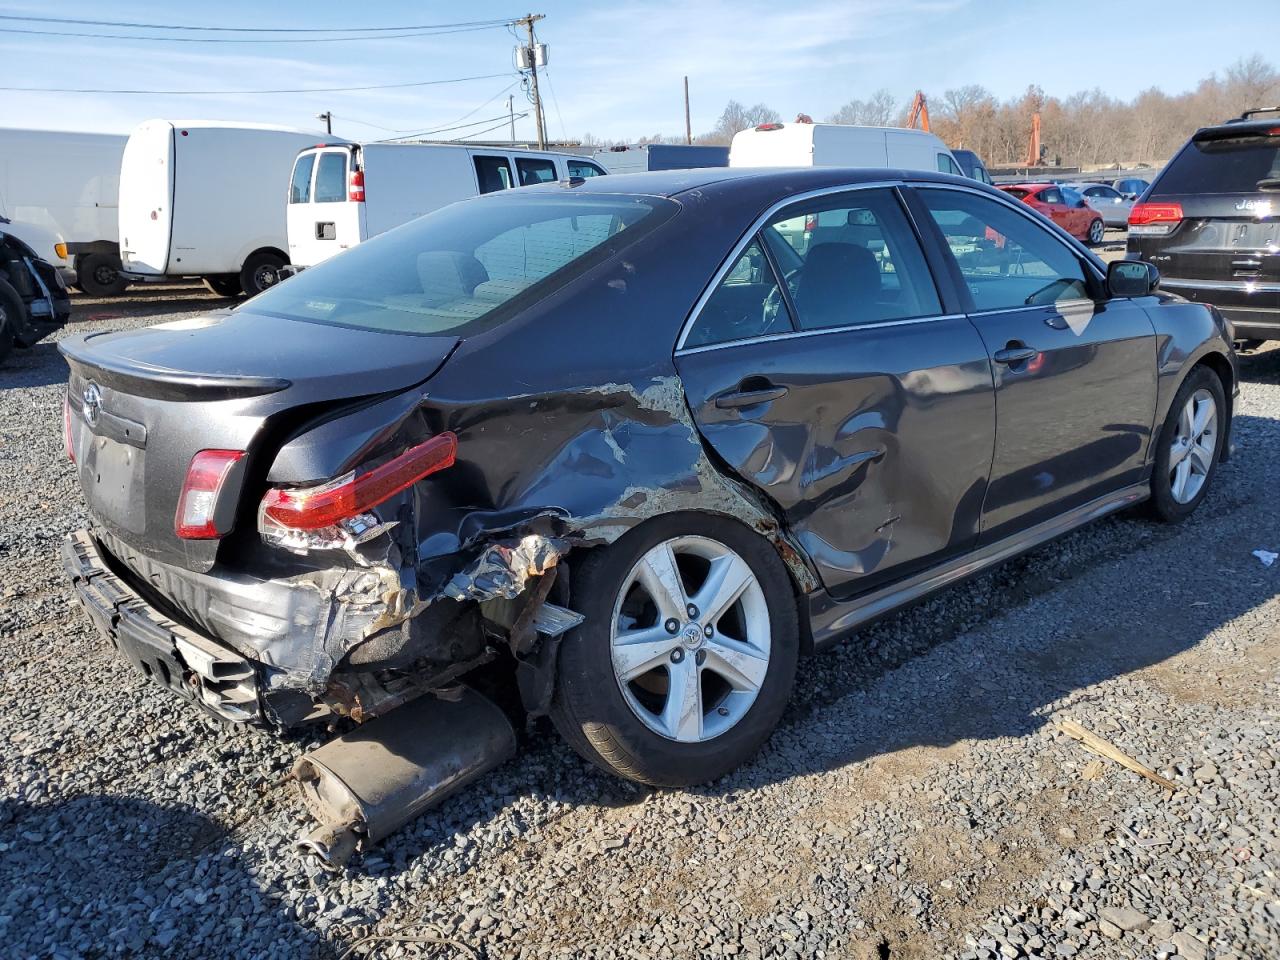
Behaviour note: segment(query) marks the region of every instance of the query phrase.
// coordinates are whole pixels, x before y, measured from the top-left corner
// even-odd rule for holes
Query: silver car
[[[1127,198],[1111,186],[1099,183],[1072,183],[1072,188],[1082,196],[1087,204],[1101,215],[1107,227],[1127,227],[1128,217],[1134,201]]]

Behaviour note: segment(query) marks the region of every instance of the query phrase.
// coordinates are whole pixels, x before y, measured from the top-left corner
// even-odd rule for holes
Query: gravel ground
[[[1280,349],[1245,359],[1234,460],[1219,473],[1213,494],[1189,523],[1169,529],[1129,515],[1108,519],[868,629],[836,651],[801,665],[794,705],[761,756],[734,775],[699,790],[653,792],[597,774],[539,725],[517,759],[409,827],[342,874],[326,874],[291,846],[307,820],[284,777],[301,745],[222,729],[137,676],[107,648],[68,600],[56,554],[63,533],[83,521],[78,491],[61,449],[60,409],[65,367],[51,342],[10,357],[0,382],[0,640],[5,656],[0,698],[0,954],[18,957],[118,956],[335,958],[354,945],[363,956],[469,956],[462,947],[361,939],[365,936],[448,937],[487,958],[749,956],[888,958],[1280,957],[1280,714],[1279,564],[1266,569],[1250,551],[1280,546],[1272,478],[1280,475]],[[219,305],[195,290],[150,290],[127,302],[78,301],[76,329],[134,326]],[[1070,716],[1178,783],[1175,794],[1095,756],[1056,729]]]

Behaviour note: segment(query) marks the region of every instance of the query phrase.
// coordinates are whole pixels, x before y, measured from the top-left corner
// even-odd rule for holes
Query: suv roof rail
[[[1268,113],[1280,113],[1280,105],[1276,106],[1250,109],[1243,112],[1238,119],[1240,121],[1246,121],[1259,114]]]

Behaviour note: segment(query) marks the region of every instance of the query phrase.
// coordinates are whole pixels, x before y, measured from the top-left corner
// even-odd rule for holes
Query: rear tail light
[[[348,200],[352,202],[364,202],[365,198],[365,189],[363,171],[359,169],[356,169],[351,172],[349,180],[349,193]]]
[[[215,511],[221,487],[233,468],[244,456],[244,451],[228,450],[202,450],[192,458],[180,493],[175,520],[175,532],[179,538],[191,540],[219,539],[226,531],[218,531],[215,521]]]
[[[368,511],[428,476],[452,466],[456,459],[457,437],[451,432],[445,432],[411,448],[384,464],[363,472],[352,472],[322,485],[302,488],[271,488],[265,496],[259,509],[259,530],[268,542],[288,547],[334,547],[343,545],[353,531],[342,528],[344,521],[358,520]],[[376,523],[375,517],[357,525],[364,530]]]
[[[1131,209],[1128,220],[1130,233],[1137,235],[1167,235],[1183,220],[1183,211],[1180,203],[1173,203],[1138,203]]]
[[[68,458],[72,463],[76,463],[71,425],[71,414],[70,399],[68,394],[64,394],[63,427],[64,450]]]

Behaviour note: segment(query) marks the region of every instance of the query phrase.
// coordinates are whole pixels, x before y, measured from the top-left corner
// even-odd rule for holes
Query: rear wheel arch
[[[1230,438],[1235,399],[1233,395],[1234,373],[1229,359],[1223,354],[1216,351],[1211,351],[1200,358],[1187,372],[1184,378],[1191,376],[1196,369],[1204,367],[1212,371],[1219,379],[1222,384],[1226,407],[1224,419],[1224,440],[1219,462],[1225,462],[1229,459],[1231,443]]]

